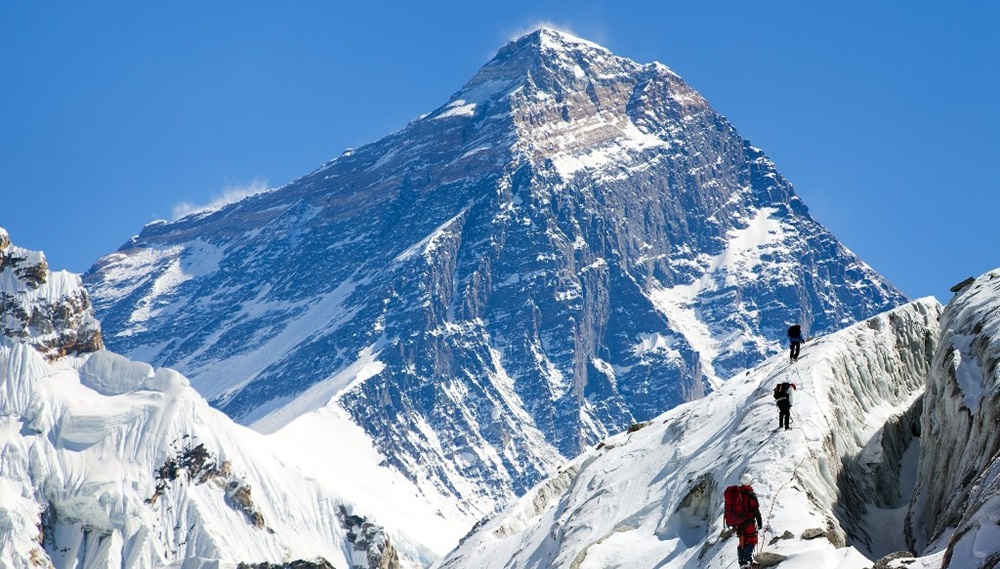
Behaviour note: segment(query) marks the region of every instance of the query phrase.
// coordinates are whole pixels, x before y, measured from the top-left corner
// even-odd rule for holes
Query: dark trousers
[[[801,343],[800,341],[790,341],[790,358],[796,361],[799,356]]]
[[[754,549],[755,548],[754,544],[747,544],[741,547],[738,547],[738,562],[741,567],[751,563]]]
[[[753,559],[753,554],[755,547],[755,543],[744,543],[745,539],[741,539],[737,549],[738,557],[738,564],[742,567],[751,563]]]
[[[779,401],[777,404],[779,411],[779,428],[783,427],[789,430],[790,426],[790,412],[791,404],[787,401]]]

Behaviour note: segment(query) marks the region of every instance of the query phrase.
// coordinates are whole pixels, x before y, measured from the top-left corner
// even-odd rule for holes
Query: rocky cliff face
[[[542,29],[508,44],[448,103],[380,141],[349,152],[282,188],[170,223],[153,223],[117,252],[100,260],[85,277],[112,349],[182,370],[214,405],[240,421],[267,432],[326,404],[342,407],[366,430],[390,465],[433,493],[457,496],[471,517],[491,511],[600,438],[709,392],[714,384],[778,351],[788,322],[801,322],[815,336],[899,304],[904,297],[818,225],[775,166],[675,74],[660,64],[638,64],[583,40]]]
[[[93,352],[103,347],[100,324],[91,313],[89,297],[78,276],[65,272],[50,273],[44,254],[40,252],[27,250],[12,244],[6,231],[0,227],[0,338],[5,337],[29,344],[50,360],[70,354]]]
[[[1000,269],[986,273],[960,292],[948,305],[941,320],[941,341],[928,382],[921,432],[920,462],[916,492],[909,520],[910,541],[915,551],[945,551],[942,567],[992,568],[1000,566],[1000,432],[996,425],[1000,414],[1000,274]]]

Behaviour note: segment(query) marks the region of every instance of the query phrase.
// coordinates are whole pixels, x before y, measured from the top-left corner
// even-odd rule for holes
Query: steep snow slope
[[[944,552],[944,568],[1000,568],[1000,416],[1000,268],[981,276],[970,286],[961,291],[946,307],[941,322],[941,339],[928,385],[926,411],[922,420],[921,452],[917,489],[909,522],[914,551]]]
[[[494,519],[479,526],[440,566],[447,568],[567,568],[580,569],[701,567],[718,569],[735,565],[735,539],[722,536],[722,490],[746,472],[753,476],[765,519],[761,550],[788,558],[781,568],[870,567],[871,548],[903,545],[902,517],[892,509],[909,496],[899,470],[912,435],[897,440],[899,423],[917,415],[910,409],[919,402],[937,339],[937,321],[941,308],[935,300],[925,298],[805,345],[801,361],[791,366],[783,356],[771,359],[746,375],[735,377],[704,399],[683,405],[590,449]],[[795,383],[792,431],[778,431],[771,387],[784,379]],[[878,519],[878,528],[869,527],[869,521]]]
[[[345,416],[365,431],[388,465],[418,485],[427,496],[447,495],[469,521],[492,513],[584,449],[607,436],[705,393],[720,379],[742,371],[779,351],[786,324],[799,320],[812,335],[826,333],[898,305],[904,297],[819,225],[774,165],[676,74],[658,63],[641,64],[569,35],[544,28],[505,45],[449,102],[383,139],[349,152],[284,187],[169,223],[152,223],[117,252],[98,261],[86,277],[110,347],[131,357],[179,369],[215,407],[263,432],[275,432],[305,413],[331,406],[327,417]]]
[[[173,565],[187,568],[231,566],[237,563],[281,562],[322,558],[341,569],[377,567],[381,569],[418,566],[404,555],[402,560],[387,532],[362,516],[363,512],[287,466],[267,450],[267,437],[232,422],[227,416],[211,408],[178,372],[134,362],[105,350],[60,358],[57,338],[76,338],[81,323],[99,339],[99,327],[86,307],[86,293],[71,275],[50,273],[45,267],[29,274],[6,262],[0,272],[0,297],[16,299],[19,314],[49,314],[48,308],[66,298],[76,299],[81,312],[55,311],[63,317],[52,320],[34,319],[50,326],[28,327],[0,339],[0,567],[32,567],[141,568]],[[396,540],[396,544],[414,557],[432,558],[434,552]],[[19,249],[7,243],[0,253],[17,252],[17,258],[45,258],[39,253]]]

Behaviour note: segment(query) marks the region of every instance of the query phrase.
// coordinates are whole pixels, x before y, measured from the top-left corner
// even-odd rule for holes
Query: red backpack
[[[746,486],[733,485],[726,488],[724,492],[724,521],[727,526],[736,527],[741,527],[748,521],[755,517],[753,509],[753,490]]]

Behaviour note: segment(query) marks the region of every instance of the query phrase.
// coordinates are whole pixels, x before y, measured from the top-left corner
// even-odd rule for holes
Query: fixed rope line
[[[773,514],[773,510],[776,504],[778,494],[789,484],[794,481],[799,468],[812,454],[811,449],[796,465],[792,472],[791,477],[777,489],[771,498],[771,502],[766,516],[763,520],[763,527],[761,531],[761,538],[758,542],[754,554],[757,555],[763,552],[764,543],[766,542],[767,529]]]
[[[790,483],[795,480],[798,470],[807,459],[814,456],[811,448],[806,443],[806,448],[807,452],[792,470],[791,477],[778,488],[771,497],[770,505],[766,517],[762,519],[761,538],[758,542],[754,554],[756,556],[763,552],[764,545],[766,541],[766,537],[771,519],[773,514],[773,510],[776,504],[778,494]],[[802,382],[800,372],[796,367],[795,372],[800,385]],[[794,428],[801,431],[799,427]]]
[[[770,521],[773,515],[773,511],[777,501],[777,497],[783,489],[795,480],[798,470],[807,459],[811,457],[815,458],[813,451],[807,443],[806,446],[807,453],[800,459],[791,472],[791,477],[780,486],[774,493],[771,498],[770,504],[766,516],[762,517],[763,524],[760,533],[760,537],[754,550],[754,558],[763,553],[764,546],[770,525]],[[794,370],[798,382],[797,386],[802,386],[801,371],[796,367]],[[725,566],[724,569],[731,567],[738,560],[734,560]],[[801,427],[795,427],[794,430],[801,430]]]

